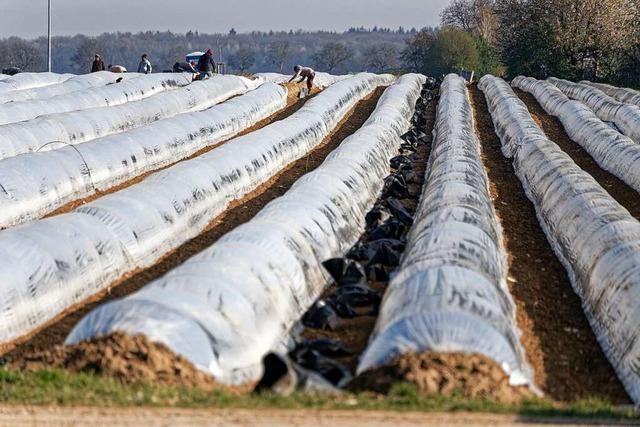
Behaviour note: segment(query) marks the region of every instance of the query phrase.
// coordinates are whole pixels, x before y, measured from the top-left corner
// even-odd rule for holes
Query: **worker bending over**
[[[315,71],[311,68],[307,67],[303,67],[297,64],[294,68],[295,75],[288,81],[293,82],[296,78],[301,77],[301,78],[297,83],[302,83],[306,78],[307,82],[307,86],[309,94],[310,94],[313,87],[313,81],[315,77]]]

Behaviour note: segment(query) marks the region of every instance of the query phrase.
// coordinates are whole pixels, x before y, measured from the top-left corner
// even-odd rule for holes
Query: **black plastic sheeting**
[[[388,282],[391,272],[399,265],[401,256],[406,246],[406,236],[413,222],[413,213],[402,204],[402,199],[417,199],[420,194],[410,195],[409,184],[417,181],[417,174],[412,170],[418,145],[429,142],[429,136],[421,130],[426,128],[426,109],[437,93],[436,80],[428,80],[417,101],[411,129],[401,137],[404,141],[397,156],[390,160],[391,174],[385,178],[384,187],[376,204],[366,215],[366,230],[360,240],[341,258],[335,258],[324,261],[323,266],[331,276],[334,282],[330,292],[317,300],[302,318],[302,325],[307,328],[321,330],[335,330],[340,327],[341,319],[349,319],[365,315],[377,315],[382,297],[381,293],[369,286],[369,282]],[[307,340],[295,337],[295,348],[285,357],[271,352],[264,360],[265,374],[256,390],[262,391],[267,389],[286,394],[294,390],[305,391],[335,391],[347,385],[353,377],[353,372],[335,359],[352,354],[351,350],[344,347],[335,340],[327,339]]]

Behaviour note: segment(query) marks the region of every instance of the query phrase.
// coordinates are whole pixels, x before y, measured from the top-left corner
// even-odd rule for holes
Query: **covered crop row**
[[[585,104],[594,111],[601,120],[614,123],[624,134],[628,136],[636,142],[640,144],[640,107],[620,102],[596,88],[585,84],[575,83],[565,80],[552,77],[547,80],[556,86],[569,97]]]
[[[129,80],[143,75],[135,73],[128,73],[124,74],[105,71],[99,72],[74,76],[59,84],[56,84],[0,94],[0,104],[37,99],[44,99],[85,89],[103,86],[114,83],[119,79]]]
[[[351,75],[339,75],[337,76],[322,72],[316,72],[316,75],[314,79],[314,86],[321,88],[325,88],[337,82],[345,79],[351,77]],[[287,75],[276,73],[259,73],[255,75],[257,78],[262,79],[268,82],[277,83],[282,84],[287,82],[291,79],[292,75]]]
[[[512,385],[533,385],[532,372],[526,361],[515,320],[515,307],[506,284],[506,256],[502,243],[501,230],[489,195],[488,180],[480,155],[480,145],[474,130],[472,110],[464,79],[455,75],[448,75],[441,86],[435,129],[435,136],[422,195],[399,269],[393,277],[384,298],[375,330],[358,367],[359,372],[387,364],[400,355],[421,353],[426,351],[480,353],[498,362],[509,376]]]
[[[575,291],[581,298],[586,315],[604,351],[633,401],[640,402],[640,345],[638,325],[640,321],[640,224],[588,174],[582,170],[558,146],[535,131],[526,131],[536,127],[530,115],[522,125],[524,135],[516,130],[501,135],[502,144],[513,147],[513,140],[523,141],[513,153],[515,171],[536,210],[541,225],[556,254],[567,270]],[[511,112],[516,112],[522,117],[527,117],[526,108],[515,96],[507,83],[492,76],[485,76],[479,83],[485,94],[494,122],[498,127],[511,120]]]
[[[559,118],[569,137],[589,153],[601,167],[618,177],[635,190],[640,192],[640,146],[628,137],[623,135],[599,119],[590,109],[580,102],[571,100],[552,84],[546,81],[540,81],[533,78],[519,76],[512,81],[511,85],[534,95],[537,100],[547,113]]]
[[[240,199],[319,144],[357,102],[373,91],[376,86],[392,82],[394,77],[363,73],[332,86],[308,102],[296,113],[257,131],[235,139],[208,153],[158,172],[137,184],[84,205],[73,212],[34,222],[0,232],[0,277],[6,286],[0,297],[0,342],[8,342],[38,327],[71,306],[99,292],[125,273],[153,264],[161,256],[201,232],[214,217],[224,211],[231,201]]]
[[[0,159],[35,151],[48,151],[68,145],[78,144],[97,138],[143,126],[158,120],[187,112],[202,110],[232,97],[246,92],[260,85],[261,81],[231,75],[225,76],[219,75],[205,81],[197,81],[183,88],[162,92],[148,98],[109,107],[106,106],[40,117],[24,122],[8,124],[0,127]],[[141,78],[132,80],[126,83],[135,84]],[[181,74],[176,74],[185,78],[184,83],[191,79]],[[125,85],[121,83],[114,86]]]
[[[101,138],[76,146],[69,146],[50,152],[25,154],[0,161],[0,187],[4,189],[0,194],[0,228],[5,228],[40,217],[71,201],[86,197],[98,191],[106,190],[134,177],[182,159],[204,147],[218,143],[257,123],[286,106],[288,89],[273,83],[266,83],[259,88],[203,111],[183,114],[155,122],[145,127]]]
[[[75,75],[69,74],[60,74],[45,72],[40,73],[20,73],[13,76],[4,76],[0,80],[0,94],[2,95],[6,94],[17,91],[39,87],[47,86],[62,83]]]
[[[640,93],[636,90],[628,88],[621,88],[614,86],[602,83],[596,83],[588,81],[582,81],[579,83],[592,86],[600,90],[606,94],[621,102],[629,104],[634,104],[640,107]]]
[[[0,125],[24,121],[47,115],[82,110],[90,108],[106,107],[119,105],[129,102],[144,99],[173,88],[186,86],[190,84],[192,79],[190,74],[180,73],[168,73],[164,74],[157,74],[145,75],[102,87],[91,87],[80,91],[62,94],[46,99],[34,99],[8,103],[0,105]]]
[[[362,128],[343,142],[319,168],[303,177],[283,196],[271,202],[250,221],[227,234],[212,246],[165,276],[125,299],[100,307],[84,319],[68,337],[68,344],[115,331],[145,335],[152,340],[162,342],[223,383],[238,384],[258,380],[262,358],[268,351],[281,350],[291,327],[320,294],[327,283],[328,277],[322,266],[323,261],[344,254],[364,230],[366,212],[372,207],[383,185],[383,179],[388,173],[388,162],[402,142],[398,135],[407,130],[425,77],[417,75],[406,75],[385,91],[372,115]]]

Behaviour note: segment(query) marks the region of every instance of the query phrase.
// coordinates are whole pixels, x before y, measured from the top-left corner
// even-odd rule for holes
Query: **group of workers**
[[[196,66],[190,65],[198,74],[197,80],[204,80],[210,77],[217,72],[216,64],[213,57],[213,53],[212,49],[208,49],[199,59]],[[300,78],[299,83],[303,82],[306,78],[308,92],[310,93],[313,87],[313,83],[315,76],[315,71],[308,67],[303,67],[297,64],[294,68],[294,76],[288,81],[292,83],[295,79]],[[91,72],[95,72],[108,70],[115,73],[123,73],[128,71],[125,67],[118,65],[110,65],[106,68],[100,55],[96,53],[91,68]],[[141,57],[138,67],[137,73],[150,74],[152,71],[152,66],[147,54],[145,52]]]

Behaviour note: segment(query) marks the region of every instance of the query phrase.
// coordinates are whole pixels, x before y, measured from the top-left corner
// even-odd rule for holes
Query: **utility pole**
[[[51,0],[48,0],[48,71],[51,72],[52,70],[52,47],[51,26],[52,22],[51,13]]]

